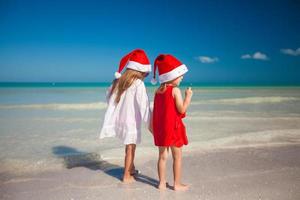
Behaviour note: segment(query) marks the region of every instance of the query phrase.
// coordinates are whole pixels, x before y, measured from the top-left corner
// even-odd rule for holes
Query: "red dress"
[[[186,134],[186,130],[182,120],[185,116],[185,114],[180,114],[177,110],[174,97],[173,98],[172,92],[173,86],[167,86],[166,90],[162,93],[156,92],[154,100],[153,117],[153,127],[154,141],[156,146],[173,146],[180,147],[188,144],[188,140]]]

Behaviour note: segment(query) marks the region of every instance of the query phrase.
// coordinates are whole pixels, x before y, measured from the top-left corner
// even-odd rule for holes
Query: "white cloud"
[[[269,60],[269,59],[266,54],[259,52],[255,52],[253,55],[247,54],[242,55],[241,58],[242,59],[249,59],[264,60]]]
[[[197,60],[203,63],[214,63],[219,61],[219,58],[215,57],[201,56],[199,56],[195,58]]]
[[[300,56],[300,48],[299,48],[295,50],[291,49],[281,49],[281,51],[280,49],[281,53],[293,56]]]
[[[251,59],[251,55],[249,54],[244,54],[246,55],[242,55],[241,58],[242,59]]]
[[[253,56],[253,59],[263,60],[267,60],[270,59],[266,56],[267,55],[260,52],[256,52]]]

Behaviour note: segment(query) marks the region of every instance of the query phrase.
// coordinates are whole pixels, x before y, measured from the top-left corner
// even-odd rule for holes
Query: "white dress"
[[[113,93],[110,98],[107,98],[108,102],[108,107],[105,116],[101,132],[100,133],[100,139],[107,137],[117,137],[121,139],[125,145],[128,144],[139,144],[141,141],[141,134],[142,122],[145,122],[148,128],[150,121],[151,113],[150,109],[150,105],[144,82],[138,79],[125,91],[124,91],[122,95],[118,104],[115,103],[116,93]],[[110,93],[110,87],[108,93]]]

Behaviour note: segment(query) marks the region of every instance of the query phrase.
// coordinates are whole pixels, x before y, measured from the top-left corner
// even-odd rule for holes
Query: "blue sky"
[[[300,84],[300,1],[294,0],[255,0],[235,1],[231,0],[223,1],[219,0],[195,1],[89,1],[72,1],[54,0],[50,1],[34,0],[21,1],[17,0],[6,1],[0,0],[0,81],[37,81],[96,82],[111,81],[122,56],[136,48],[143,48],[152,62],[159,53],[171,53],[187,65],[190,70],[185,77],[185,82],[216,83],[285,84]]]

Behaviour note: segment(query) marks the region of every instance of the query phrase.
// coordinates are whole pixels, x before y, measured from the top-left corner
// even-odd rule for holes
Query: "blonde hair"
[[[167,83],[163,83],[158,87],[157,92],[159,93],[163,93],[166,89]]]
[[[156,92],[160,93],[164,93],[167,87],[167,85],[174,83],[172,82],[174,81],[180,77],[182,76],[180,76],[174,79],[160,84],[160,85],[156,91]]]
[[[121,96],[125,90],[126,90],[131,86],[133,82],[137,79],[143,80],[147,73],[134,70],[130,69],[126,69],[126,70],[119,79],[114,79],[113,83],[112,84],[112,88],[110,93],[110,97],[114,92],[116,92],[116,96],[115,101],[116,104],[119,103]]]
[[[168,84],[172,84],[173,81],[176,80],[175,78],[174,80],[166,81],[168,82],[161,83],[157,90],[158,93],[164,93],[166,89]]]

